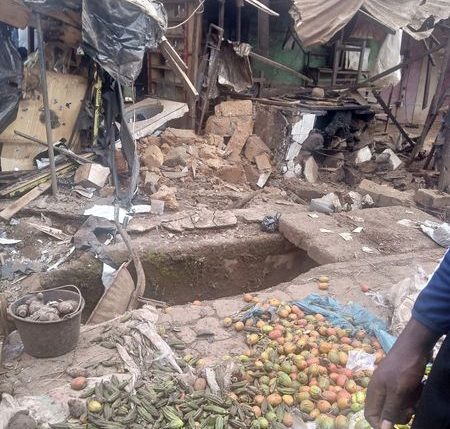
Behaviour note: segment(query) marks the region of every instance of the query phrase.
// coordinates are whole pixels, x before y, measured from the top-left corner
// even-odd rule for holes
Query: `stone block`
[[[250,162],[254,162],[255,157],[263,153],[271,154],[271,151],[261,138],[255,135],[251,135],[247,140],[245,144],[244,155]]]
[[[412,194],[408,192],[404,192],[396,190],[392,187],[385,185],[381,185],[369,180],[365,179],[361,181],[361,182],[357,190],[359,192],[363,195],[368,194],[371,196],[376,206],[381,207],[396,206],[400,205],[405,206],[411,206],[413,202]]]
[[[164,165],[170,167],[182,166],[186,166],[187,165],[188,157],[187,150],[185,147],[181,146],[177,146],[170,149],[166,156],[165,160],[164,161]]]
[[[149,145],[144,151],[141,155],[141,160],[143,165],[149,168],[157,168],[161,167],[164,161],[164,157],[163,153],[159,147],[155,145]]]
[[[233,122],[230,117],[221,117],[213,115],[208,118],[205,127],[205,134],[212,134],[220,136],[231,136],[235,130],[235,126]]]
[[[244,169],[241,164],[235,164],[233,165],[224,165],[218,168],[217,173],[216,173],[218,177],[227,182],[232,184],[239,185],[245,184],[247,180]]]
[[[230,159],[240,159],[240,155],[244,146],[249,138],[253,131],[253,122],[250,118],[250,120],[244,121],[239,122],[229,141],[227,145],[226,152],[230,154]]]
[[[219,104],[215,107],[215,114],[218,116],[228,117],[233,116],[253,116],[253,104],[251,100],[233,100],[231,101],[226,101]]]
[[[368,146],[364,146],[366,147],[359,149],[356,153],[355,162],[356,164],[360,164],[371,160],[372,158],[372,153],[369,147]]]
[[[445,193],[437,190],[427,189],[419,189],[416,193],[414,197],[415,202],[419,204],[424,207],[434,209],[441,209],[446,207],[450,207],[450,194]]]

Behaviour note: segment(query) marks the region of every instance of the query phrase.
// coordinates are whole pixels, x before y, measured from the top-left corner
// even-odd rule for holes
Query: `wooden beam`
[[[403,128],[399,123],[396,118],[392,113],[390,108],[386,104],[381,96],[378,91],[374,90],[372,90],[372,92],[377,101],[391,120],[393,123],[397,128],[405,139],[413,146],[417,145],[416,144],[409,136]]]
[[[310,83],[313,83],[313,79],[312,79],[305,75],[285,65],[280,63],[253,52],[250,52],[249,55],[250,57],[262,62],[271,66],[287,72],[295,75],[299,78],[306,81]]]
[[[41,184],[34,188],[26,194],[21,197],[12,203],[6,208],[0,212],[0,218],[8,222],[12,217],[26,206],[35,199],[41,195],[51,187],[51,182],[47,182],[42,184]]]
[[[269,15],[261,10],[258,10],[258,50],[261,55],[267,57],[269,53]],[[263,5],[268,5],[268,0],[262,0]]]

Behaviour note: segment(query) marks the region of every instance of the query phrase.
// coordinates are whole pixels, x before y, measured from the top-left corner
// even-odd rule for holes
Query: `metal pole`
[[[39,54],[40,72],[41,88],[43,100],[44,111],[46,131],[51,177],[52,192],[53,196],[57,196],[57,179],[55,165],[53,141],[51,124],[51,120],[48,96],[48,91],[45,59],[44,44],[40,13],[36,15],[37,29]]]

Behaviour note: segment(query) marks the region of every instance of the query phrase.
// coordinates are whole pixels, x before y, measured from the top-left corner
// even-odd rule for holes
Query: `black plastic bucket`
[[[16,327],[24,346],[24,351],[30,355],[37,358],[47,358],[60,356],[72,351],[76,347],[79,337],[81,321],[81,315],[84,308],[85,302],[79,290],[76,286],[68,285],[57,288],[41,291],[24,296],[10,305],[8,309],[8,314],[14,319]],[[29,320],[16,316],[15,311],[18,306],[24,304],[30,298],[37,294],[35,293],[42,293],[44,298],[44,302],[66,300],[73,300],[79,303],[77,311],[58,321],[35,321]],[[66,290],[69,288],[75,289],[77,292]]]

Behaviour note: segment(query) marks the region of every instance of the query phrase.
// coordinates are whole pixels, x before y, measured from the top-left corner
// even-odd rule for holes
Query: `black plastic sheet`
[[[141,72],[145,50],[157,47],[165,33],[167,26],[167,14],[163,6],[159,1],[149,0],[83,0],[82,16],[83,50],[90,56],[115,79],[124,85],[131,86]]]
[[[81,10],[82,0],[24,0],[24,3],[32,8],[43,10],[65,10],[69,9],[78,11]]]
[[[23,73],[22,61],[19,53],[12,43],[9,37],[5,34],[0,33],[0,134],[16,119],[18,110],[21,93],[21,85]]]

